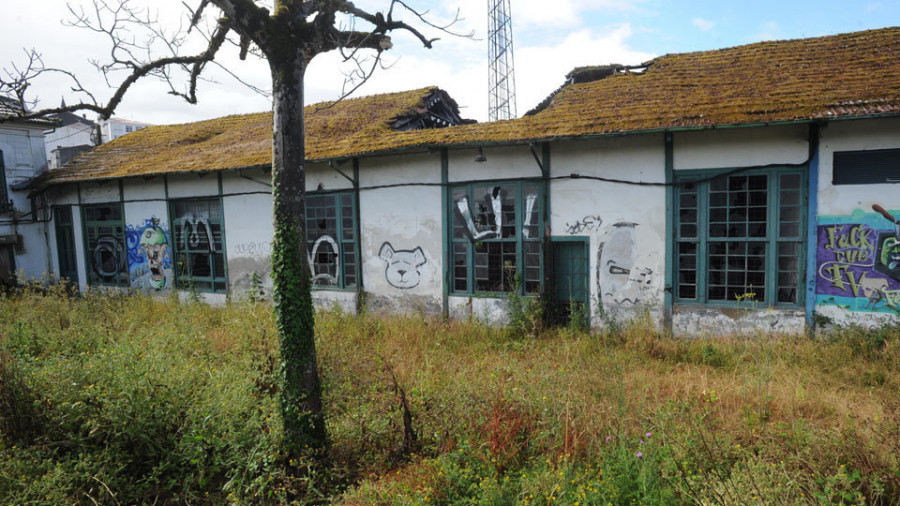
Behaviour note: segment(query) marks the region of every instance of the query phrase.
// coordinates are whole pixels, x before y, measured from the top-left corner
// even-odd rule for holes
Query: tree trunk
[[[315,344],[314,318],[305,235],[305,148],[303,124],[303,79],[307,62],[301,50],[286,58],[269,60],[273,84],[273,158],[272,162],[274,234],[272,265],[275,308],[280,339],[280,359],[279,370],[281,377],[280,405],[284,429],[284,447],[289,457],[295,457],[312,450],[323,449],[327,444],[327,436],[324,423]]]

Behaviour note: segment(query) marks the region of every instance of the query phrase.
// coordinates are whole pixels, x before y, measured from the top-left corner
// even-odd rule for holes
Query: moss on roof
[[[900,114],[900,26],[818,38],[764,42],[712,51],[665,55],[650,61],[644,73],[617,73],[602,79],[563,86],[541,112],[519,119],[430,130],[392,132],[389,119],[417,109],[433,88],[344,100],[329,108],[309,106],[306,113],[307,157],[312,160],[391,152],[395,150],[483,143],[499,143],[673,129]],[[50,176],[49,184],[171,172],[211,171],[269,164],[271,160],[271,113],[263,113],[228,117],[182,125],[147,127],[88,152]]]
[[[65,167],[50,173],[43,185],[80,181],[181,172],[204,172],[271,164],[272,128],[273,121],[271,112],[229,116],[187,124],[151,126],[118,138],[78,157]],[[364,150],[365,146],[385,132],[391,119],[417,109],[435,88],[425,88],[403,92],[370,96],[312,105],[305,108],[307,156],[312,159],[337,157],[344,153]]]

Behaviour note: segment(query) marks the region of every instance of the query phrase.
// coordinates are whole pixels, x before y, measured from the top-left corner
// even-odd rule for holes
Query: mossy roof
[[[665,55],[646,63],[646,71],[618,73],[594,81],[564,85],[540,112],[518,119],[429,130],[397,132],[389,128],[390,119],[417,110],[433,88],[344,100],[327,109],[315,104],[306,108],[307,156],[311,161],[446,146],[522,142],[640,132],[860,117],[900,115],[900,26],[882,29],[798,40],[763,42],[719,50]],[[271,113],[260,113],[221,118],[189,124],[149,127],[112,141],[77,158],[65,168],[54,172],[45,184],[178,172],[213,171],[271,164]]]

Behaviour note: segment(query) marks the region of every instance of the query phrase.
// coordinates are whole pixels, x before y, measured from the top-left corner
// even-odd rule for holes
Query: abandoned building
[[[370,311],[418,311],[503,321],[509,292],[542,296],[563,319],[585,311],[593,325],[643,314],[677,332],[734,332],[754,328],[800,332],[819,314],[838,322],[876,323],[895,316],[900,308],[900,197],[892,193],[900,172],[900,27],[814,38],[760,43],[712,51],[664,55],[638,66],[615,65],[575,69],[556,92],[521,119],[477,124],[461,119],[455,102],[438,87],[365,97],[307,107],[306,238],[316,302],[353,311],[363,304]],[[199,290],[212,300],[241,296],[257,278],[267,287],[271,247],[271,113],[258,113],[179,125],[147,127],[83,154],[64,167],[34,180],[26,190],[42,219],[33,225],[44,231],[27,237],[22,251],[43,261],[21,263],[28,278],[49,271],[80,284],[163,290]]]

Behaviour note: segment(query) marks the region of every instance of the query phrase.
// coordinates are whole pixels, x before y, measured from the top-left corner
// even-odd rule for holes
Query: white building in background
[[[102,137],[102,142],[105,143],[127,134],[153,125],[150,124],[116,117],[111,118],[100,122]]]
[[[55,127],[44,132],[44,140],[49,169],[58,168],[72,160],[76,155],[88,150],[99,144],[97,123],[86,118],[86,115],[67,112],[61,112],[52,117],[58,121]],[[65,107],[65,100],[60,106]]]
[[[46,120],[4,122],[0,123],[0,286],[15,282],[17,272],[27,273],[27,277],[39,277],[51,271],[48,239],[49,204],[44,194],[31,197],[26,187],[32,180],[46,171],[47,163],[43,133],[52,123]],[[22,108],[16,101],[0,96],[0,118],[21,114]]]

